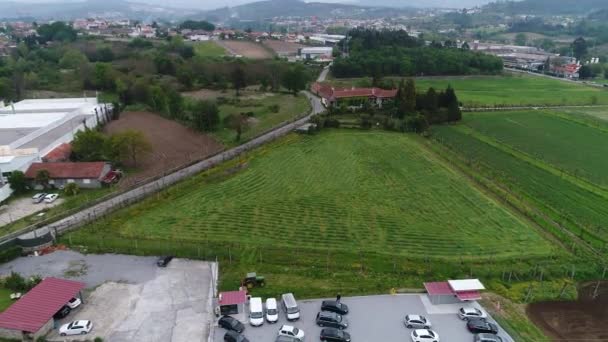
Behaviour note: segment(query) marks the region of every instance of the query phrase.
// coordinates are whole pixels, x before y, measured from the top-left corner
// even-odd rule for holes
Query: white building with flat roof
[[[333,47],[305,47],[300,49],[299,54],[301,59],[312,60],[322,60],[324,61],[332,59],[333,51]]]
[[[32,162],[40,162],[42,157],[61,144],[72,142],[75,132],[89,128],[93,128],[106,120],[106,113],[111,107],[98,103],[97,98],[66,98],[64,99],[33,99],[0,106],[0,175],[0,201],[6,200],[11,193],[10,188],[6,182],[6,177],[16,170],[25,172]]]

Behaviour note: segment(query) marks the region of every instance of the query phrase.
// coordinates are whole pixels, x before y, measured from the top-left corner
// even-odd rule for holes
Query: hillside
[[[484,7],[485,12],[499,12],[504,15],[525,14],[537,14],[541,15],[545,14],[549,15],[554,14],[587,14],[602,9],[608,9],[608,1],[604,0],[525,0],[516,2],[514,1],[502,1],[491,3]]]

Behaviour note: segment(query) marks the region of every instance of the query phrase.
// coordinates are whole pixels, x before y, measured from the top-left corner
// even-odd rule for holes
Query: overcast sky
[[[492,0],[373,0],[314,0],[319,2],[332,2],[358,4],[361,3],[379,5],[391,5],[393,6],[401,4],[404,6],[415,4],[419,6],[426,4],[431,6],[448,7],[466,7],[490,2]],[[211,9],[228,6],[235,6],[245,3],[257,1],[258,0],[169,0],[126,0],[128,1],[160,5],[172,7],[178,7],[198,9]],[[31,3],[68,2],[69,1],[79,1],[77,0],[0,0],[0,3],[6,2]],[[307,0],[307,2],[312,2],[313,0]]]

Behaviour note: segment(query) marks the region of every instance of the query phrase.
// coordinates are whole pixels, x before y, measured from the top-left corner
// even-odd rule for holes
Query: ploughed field
[[[465,177],[449,169],[433,154],[428,152],[417,136],[382,132],[327,131],[315,136],[291,135],[253,152],[230,168],[202,174],[184,186],[175,188],[110,216],[72,234],[76,241],[85,241],[88,236],[95,236],[96,242],[104,238],[137,238],[155,241],[176,241],[227,246],[235,242],[248,247],[284,248],[284,255],[290,255],[294,248],[350,253],[363,252],[400,256],[439,258],[507,258],[544,257],[556,254],[556,248],[531,226],[473,187]]]

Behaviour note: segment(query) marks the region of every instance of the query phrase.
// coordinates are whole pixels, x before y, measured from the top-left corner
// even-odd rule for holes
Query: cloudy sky
[[[332,2],[371,5],[402,6],[410,6],[414,5],[419,6],[454,7],[467,7],[479,4],[485,4],[492,0],[313,0],[320,2]],[[256,0],[173,0],[169,1],[165,0],[127,0],[134,2],[145,3],[168,6],[201,9],[212,9],[227,6],[234,6],[254,1]],[[79,1],[77,0],[0,0],[0,3],[12,2],[23,3],[43,3],[56,2]],[[312,0],[305,0],[308,2],[314,1]],[[104,0],[95,0],[99,2]]]

